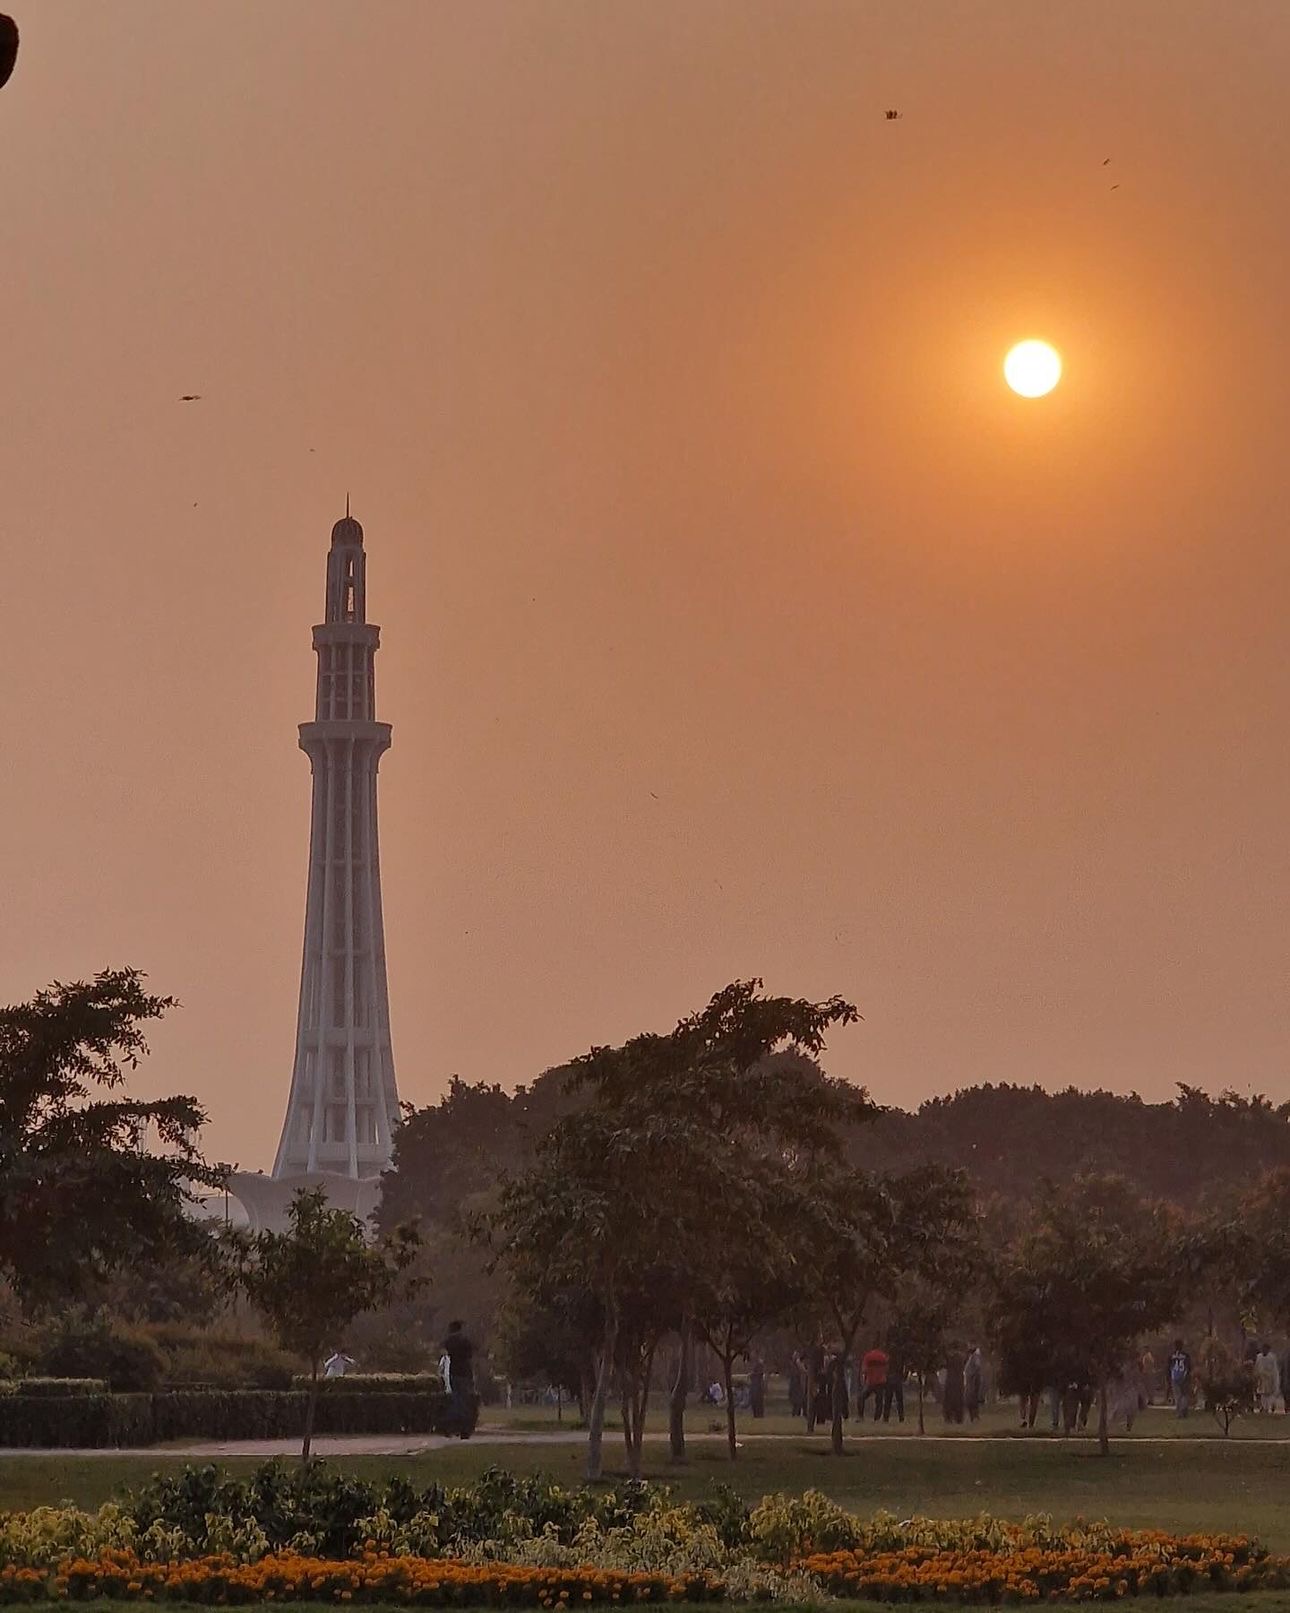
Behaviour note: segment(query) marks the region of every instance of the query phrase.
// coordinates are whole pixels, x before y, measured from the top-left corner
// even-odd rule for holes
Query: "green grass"
[[[682,1497],[699,1498],[722,1482],[746,1497],[817,1487],[860,1514],[884,1507],[903,1517],[918,1512],[947,1517],[989,1512],[1011,1519],[1042,1511],[1060,1518],[1104,1517],[1126,1526],[1153,1526],[1181,1532],[1220,1530],[1258,1534],[1271,1548],[1290,1553],[1290,1512],[1282,1500],[1290,1477],[1290,1448],[1260,1441],[1126,1442],[1103,1460],[1086,1441],[1031,1439],[1000,1441],[889,1439],[856,1445],[840,1459],[829,1455],[825,1441],[798,1437],[748,1442],[733,1465],[717,1443],[694,1444],[685,1469],[668,1467],[665,1444],[646,1445],[646,1476],[670,1483]],[[173,1455],[68,1457],[52,1453],[0,1460],[0,1508],[15,1509],[67,1500],[92,1507],[157,1470],[181,1466],[187,1458]],[[396,1473],[418,1482],[464,1483],[493,1464],[524,1473],[546,1471],[571,1484],[581,1480],[584,1456],[581,1445],[492,1445],[470,1441],[406,1456],[351,1456],[336,1460],[345,1470],[374,1478]],[[610,1472],[622,1472],[621,1444],[610,1440],[606,1447]],[[240,1457],[221,1464],[232,1471],[249,1471],[257,1461]]]

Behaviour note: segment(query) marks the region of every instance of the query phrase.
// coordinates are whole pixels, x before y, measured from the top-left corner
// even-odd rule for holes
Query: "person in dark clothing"
[[[806,1399],[805,1370],[799,1353],[794,1353],[789,1370],[787,1383],[789,1400],[790,1414],[794,1418],[802,1416],[804,1412]]]
[[[473,1433],[478,1415],[478,1398],[475,1392],[474,1373],[474,1344],[466,1333],[461,1320],[452,1320],[440,1349],[448,1357],[450,1392],[449,1414],[450,1425],[448,1431],[466,1440]]]
[[[762,1419],[765,1414],[765,1365],[759,1355],[752,1360],[749,1381],[749,1408],[754,1419]]]
[[[883,1422],[889,1422],[893,1403],[897,1409],[899,1422],[903,1423],[905,1418],[904,1401],[904,1385],[906,1374],[904,1359],[899,1346],[893,1345],[889,1352],[888,1366],[881,1407],[881,1417]]]
[[[806,1372],[804,1410],[808,1432],[812,1432],[819,1421],[829,1421],[831,1417],[825,1373],[825,1353],[822,1341],[817,1339],[804,1353]]]
[[[957,1349],[948,1356],[945,1372],[945,1380],[942,1396],[942,1413],[946,1422],[960,1424],[964,1422],[965,1405],[964,1356]]]

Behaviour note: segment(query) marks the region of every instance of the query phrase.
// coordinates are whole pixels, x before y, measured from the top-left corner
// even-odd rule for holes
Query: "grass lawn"
[[[830,1455],[825,1441],[796,1436],[749,1442],[732,1465],[718,1444],[694,1444],[687,1468],[671,1469],[664,1444],[646,1445],[646,1476],[670,1483],[681,1496],[698,1497],[725,1483],[751,1499],[771,1491],[819,1488],[860,1514],[884,1507],[903,1517],[915,1512],[947,1517],[989,1512],[1015,1520],[1032,1513],[1105,1518],[1127,1526],[1155,1526],[1181,1532],[1218,1530],[1254,1533],[1275,1550],[1290,1553],[1290,1512],[1284,1500],[1290,1478],[1290,1448],[1258,1440],[1128,1441],[1103,1460],[1088,1442],[1033,1438],[1001,1441],[888,1439],[855,1445],[841,1460]],[[68,1499],[85,1506],[96,1505],[161,1468],[182,1466],[186,1458],[160,1452],[141,1457],[25,1455],[0,1461],[0,1508],[16,1509]],[[581,1445],[493,1445],[465,1442],[408,1456],[349,1456],[335,1460],[347,1470],[373,1478],[396,1473],[418,1482],[462,1483],[494,1464],[520,1472],[546,1471],[571,1484],[581,1479],[583,1454]],[[608,1464],[621,1472],[621,1445],[607,1442]],[[246,1471],[257,1464],[250,1458],[226,1461],[232,1471]]]

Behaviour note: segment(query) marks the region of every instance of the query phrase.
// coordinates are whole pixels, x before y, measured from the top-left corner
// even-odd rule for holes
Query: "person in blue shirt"
[[[1176,1339],[1168,1363],[1167,1374],[1176,1414],[1180,1418],[1187,1418],[1190,1408],[1192,1381],[1192,1360],[1180,1338]]]

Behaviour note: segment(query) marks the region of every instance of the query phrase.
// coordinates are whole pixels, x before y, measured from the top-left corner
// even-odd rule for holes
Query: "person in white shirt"
[[[324,1376],[328,1378],[344,1377],[349,1368],[356,1364],[354,1359],[337,1350],[324,1362]]]
[[[1261,1347],[1254,1363],[1254,1374],[1257,1410],[1261,1413],[1270,1414],[1275,1413],[1280,1395],[1280,1371],[1277,1359],[1266,1342]]]

